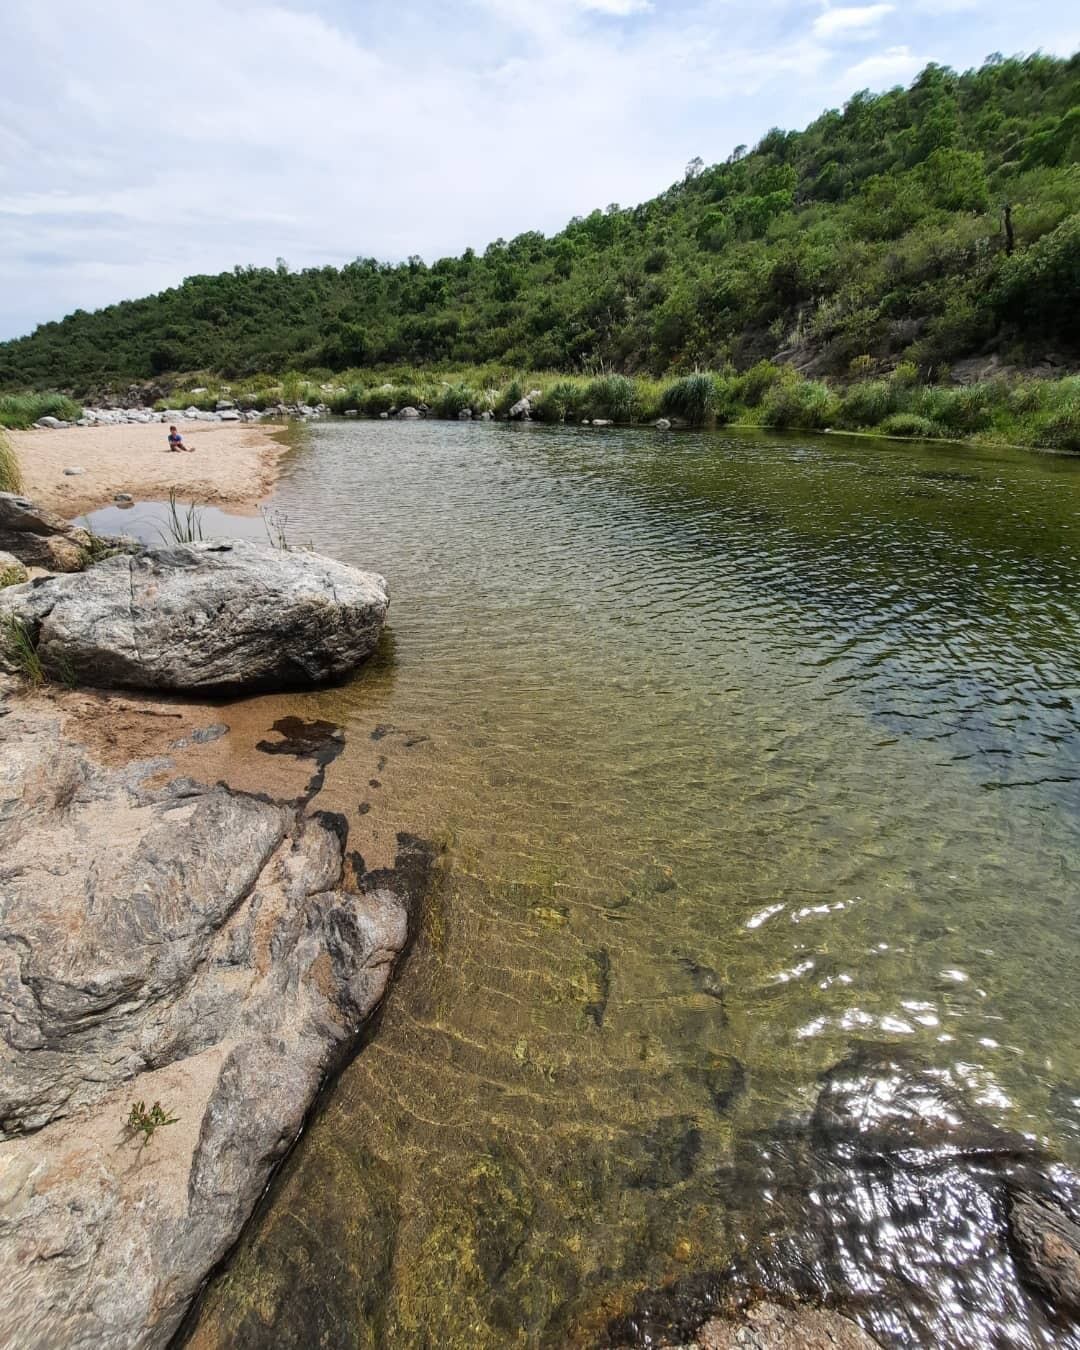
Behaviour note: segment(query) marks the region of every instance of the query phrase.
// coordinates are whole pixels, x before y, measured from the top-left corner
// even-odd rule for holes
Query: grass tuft
[[[10,444],[0,430],[0,491],[11,492],[20,492],[22,484],[21,474],[17,458]]]
[[[169,512],[164,529],[159,529],[159,533],[164,543],[189,544],[203,540],[201,517],[201,509],[193,502],[184,510],[178,503],[176,489],[171,489],[169,496]]]
[[[2,629],[0,633],[6,657],[25,681],[33,687],[39,687],[47,683],[47,676],[31,634],[19,618],[10,614],[4,617]]]

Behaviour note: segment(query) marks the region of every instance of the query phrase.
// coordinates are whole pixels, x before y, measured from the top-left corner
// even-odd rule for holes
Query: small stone
[[[87,472],[84,468],[76,466],[64,468],[63,473],[66,476],[79,476],[84,474]]]
[[[130,494],[123,492],[119,492],[114,495],[113,502],[119,505],[130,505],[134,503],[134,497]]]
[[[670,420],[666,418],[659,418],[654,424],[655,428],[660,431],[669,431],[672,425]]]

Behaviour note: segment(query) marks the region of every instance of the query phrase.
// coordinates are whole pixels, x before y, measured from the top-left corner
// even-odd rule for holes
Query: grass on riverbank
[[[0,491],[11,492],[18,492],[21,488],[21,476],[18,462],[12,448],[0,429]]]
[[[608,419],[619,424],[650,423],[664,416],[683,426],[706,427],[735,423],[793,430],[840,430],[918,439],[969,439],[1046,449],[1080,452],[1080,375],[1056,379],[998,379],[970,385],[928,384],[913,364],[903,363],[883,375],[862,379],[863,365],[857,359],[850,382],[805,379],[790,368],[763,361],[743,373],[703,371],[667,380],[617,374],[569,375],[553,372],[517,372],[496,366],[444,370],[406,367],[346,372],[335,378],[325,370],[225,384],[204,375],[188,377],[172,391],[171,404],[211,410],[219,398],[230,397],[242,407],[266,409],[281,403],[327,404],[334,413],[374,417],[408,406],[426,406],[436,417],[455,418],[462,412],[503,416],[523,396],[539,390],[532,407],[533,419],[551,423]]]
[[[0,395],[0,426],[12,429],[27,429],[42,417],[51,416],[63,421],[74,421],[82,416],[83,408],[67,395],[50,392],[37,393],[30,392]]]
[[[201,372],[180,378],[156,408],[213,410],[219,399],[229,398],[242,408],[265,410],[281,405],[327,405],[333,413],[376,417],[409,406],[427,409],[433,416],[454,419],[464,413],[502,417],[524,396],[532,395],[532,418],[550,423],[608,420],[621,425],[648,424],[664,416],[679,426],[710,427],[732,423],[793,430],[832,430],[917,439],[971,440],[1080,453],[1080,375],[1057,379],[1003,378],[966,385],[925,382],[916,366],[907,362],[875,375],[869,357],[855,359],[848,381],[807,380],[789,367],[763,361],[744,371],[702,371],[666,379],[608,373],[591,375],[519,371],[496,365],[464,368],[396,367],[347,371],[335,377],[325,369],[227,382]],[[47,414],[70,420],[82,410],[61,394],[0,395],[0,425],[25,426]]]

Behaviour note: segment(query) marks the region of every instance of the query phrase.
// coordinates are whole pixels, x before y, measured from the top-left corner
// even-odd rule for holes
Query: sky
[[[855,91],[905,84],[930,60],[963,69],[998,51],[1068,54],[1080,47],[1080,10],[1063,0],[555,0],[181,0],[1,0],[0,25],[6,77],[0,87],[0,340],[29,332],[36,324],[177,284],[187,275],[220,271],[238,264],[311,266],[371,256],[395,261],[417,253],[429,261],[533,228],[549,233],[596,207],[642,202],[680,177],[692,157],[716,163],[739,144],[753,145],[770,127],[799,128]]]

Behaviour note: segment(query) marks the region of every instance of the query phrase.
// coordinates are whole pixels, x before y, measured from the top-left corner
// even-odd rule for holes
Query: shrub
[[[874,366],[874,359],[869,354],[863,354],[853,357],[849,364],[849,372],[852,377],[858,379],[864,379],[872,373]]]
[[[1050,386],[1041,381],[1033,381],[1021,382],[1010,389],[1007,400],[1008,410],[1015,415],[1024,416],[1036,412],[1044,405],[1044,395]]]
[[[0,433],[0,491],[17,492],[21,489],[21,476],[19,466],[14,452],[2,433]]]
[[[520,381],[515,378],[505,387],[496,401],[494,410],[497,416],[504,417],[508,415],[510,409],[524,397],[526,392]]]
[[[676,418],[694,427],[712,424],[715,419],[719,398],[716,378],[702,371],[679,379],[664,390],[661,397],[661,411],[665,416]]]
[[[461,411],[466,410],[472,411],[477,399],[475,390],[463,383],[444,386],[435,399],[434,410],[437,416],[445,418],[456,418]]]
[[[638,403],[636,386],[633,380],[623,375],[606,375],[591,381],[585,390],[584,401],[585,412],[593,417],[608,418],[616,422],[629,423],[634,421]]]
[[[896,410],[896,389],[884,381],[867,381],[853,386],[843,395],[837,418],[845,427],[858,428],[875,426]]]
[[[889,416],[881,422],[880,428],[886,435],[919,439],[932,439],[941,438],[942,428],[930,420],[915,413],[899,412]]]
[[[894,368],[889,377],[891,383],[898,388],[906,389],[914,387],[919,381],[919,369],[915,362],[909,361],[902,361]]]
[[[534,408],[533,413],[539,420],[547,422],[562,422],[568,419],[574,420],[580,415],[583,395],[580,387],[572,381],[564,380],[551,385],[544,393],[543,397]]]
[[[1080,378],[1061,380],[1054,389],[1050,408],[1035,417],[1036,444],[1063,450],[1080,451]]]
[[[819,381],[807,381],[796,378],[788,378],[771,386],[763,403],[764,414],[763,420],[766,425],[777,428],[822,429],[834,420],[838,407],[837,399],[828,386]]]
[[[764,400],[767,393],[782,377],[782,370],[768,361],[760,361],[739,377],[737,394],[739,401],[750,407],[759,406]]]
[[[942,401],[938,418],[946,427],[960,434],[969,434],[987,429],[992,423],[994,406],[1000,400],[1004,390],[990,384],[967,386],[948,391],[941,391],[947,395]]]
[[[0,401],[0,427],[23,429],[30,427],[42,417],[49,416],[65,421],[74,421],[82,416],[83,408],[67,396],[55,393],[34,394],[34,393],[1,396]]]

